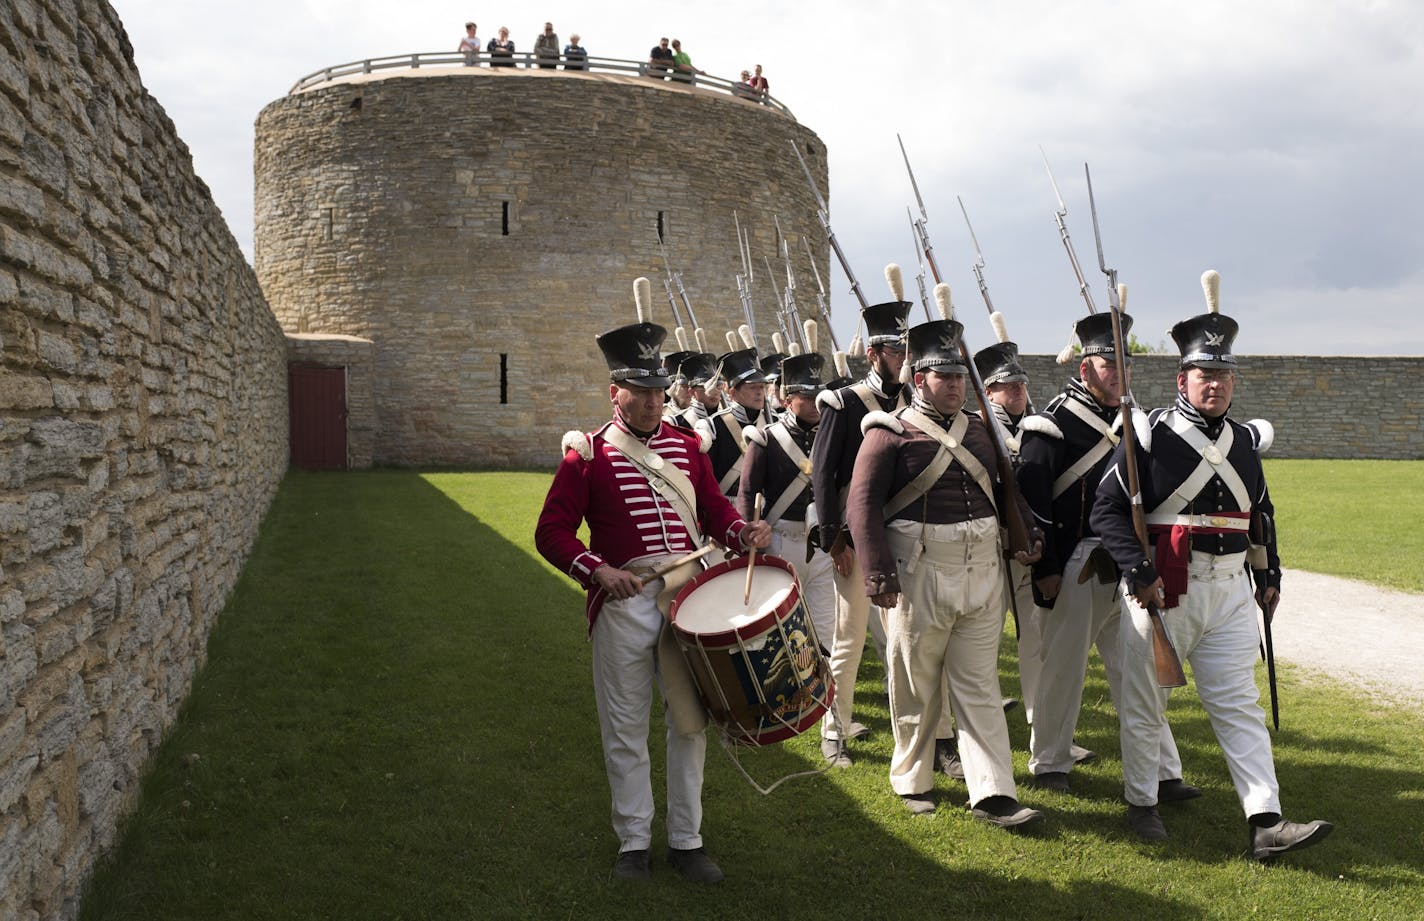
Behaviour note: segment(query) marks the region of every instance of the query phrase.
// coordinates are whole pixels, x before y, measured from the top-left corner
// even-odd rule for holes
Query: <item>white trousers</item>
[[[1027,722],[1032,726],[1035,701],[1041,673],[1043,652],[1041,623],[1043,611],[1034,602],[1032,587],[1032,568],[1012,560],[1008,563],[1017,617],[1017,641],[1021,700]]]
[[[1075,762],[1070,750],[1080,710],[1090,648],[1096,646],[1102,659],[1113,704],[1121,713],[1122,657],[1120,633],[1122,621],[1119,583],[1103,584],[1094,575],[1081,585],[1077,579],[1092,549],[1101,544],[1096,537],[1080,541],[1064,567],[1061,589],[1052,608],[1042,610],[1043,665],[1035,702],[1035,717],[1031,733],[1029,770],[1034,774],[1070,771]],[[1171,731],[1164,718],[1159,727],[1157,763],[1160,773],[1154,781],[1182,777],[1180,758]]]
[[[772,525],[772,537],[767,552],[791,562],[796,572],[801,593],[817,635],[818,642],[829,652],[834,641],[837,605],[833,563],[829,555],[818,547],[809,563],[805,560],[805,548],[808,528],[806,522],[781,520]]]
[[[889,543],[897,559],[902,591],[898,605],[887,612],[887,651],[889,658],[889,695],[895,746],[890,767],[891,786],[899,794],[925,793],[933,787],[936,731],[948,705],[959,719],[958,745],[971,805],[998,794],[1017,798],[998,674],[998,653],[1006,609],[998,524],[992,517],[953,524],[924,526],[909,522],[893,522],[888,529]],[[944,699],[943,680],[947,674],[949,701]]]
[[[654,809],[648,745],[649,722],[655,684],[661,689],[657,652],[659,636],[666,620],[654,601],[664,584],[662,578],[647,582],[641,594],[630,599],[605,603],[592,630],[592,671],[606,770],[612,794],[612,823],[622,851],[649,849],[651,844]],[[700,826],[702,814],[701,797],[706,745],[705,732],[678,734],[670,725],[666,731],[667,831],[669,847],[683,849],[701,847]]]
[[[830,668],[835,687],[835,700],[822,725],[822,738],[831,740],[840,739],[836,721],[848,727],[852,721],[856,679],[862,657],[866,634],[869,630],[883,657],[886,641],[883,611],[870,605],[858,559],[853,554],[850,574],[843,576],[832,565],[833,579],[837,597],[834,639],[831,649]]]
[[[1197,691],[1223,752],[1236,791],[1246,816],[1281,811],[1270,738],[1254,677],[1259,638],[1251,578],[1245,570],[1243,553],[1219,557],[1194,552],[1189,567],[1188,590],[1177,607],[1163,612],[1163,621],[1180,657],[1191,663]],[[1150,617],[1130,598],[1123,601],[1121,735],[1126,800],[1135,806],[1156,804],[1160,746],[1154,744],[1164,726],[1169,691],[1157,686],[1153,664]]]

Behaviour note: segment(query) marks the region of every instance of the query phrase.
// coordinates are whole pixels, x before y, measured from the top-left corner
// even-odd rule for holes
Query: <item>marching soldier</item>
[[[716,380],[717,362],[714,354],[703,352],[693,352],[682,359],[678,366],[678,374],[685,380],[689,396],[689,405],[674,418],[675,423],[691,430],[697,421],[707,419],[721,408],[721,385]]]
[[[863,379],[842,389],[824,391],[819,398],[821,420],[812,455],[812,485],[821,547],[833,558],[835,588],[840,599],[830,665],[837,694],[827,724],[822,726],[822,754],[829,761],[843,767],[851,765],[844,743],[870,731],[852,718],[856,681],[868,626],[883,651],[885,639],[882,617],[870,618],[870,603],[865,593],[844,514],[845,498],[862,440],[861,421],[871,411],[891,411],[904,406],[906,399],[899,377],[904,358],[905,335],[911,302],[899,300],[866,307],[861,314],[867,333],[865,355],[870,367]],[[847,729],[843,737],[838,726]]]
[[[604,333],[596,339],[609,367],[613,420],[591,434],[572,432],[565,436],[565,454],[553,480],[536,528],[536,546],[548,562],[586,588],[594,688],[620,853],[613,871],[620,879],[648,879],[654,808],[647,740],[654,687],[662,686],[668,715],[666,741],[668,857],[673,866],[691,882],[715,883],[724,874],[706,853],[700,833],[702,785],[706,743],[705,716],[656,600],[666,581],[650,576],[655,568],[702,545],[708,536],[729,547],[766,547],[771,537],[766,523],[746,524],[721,494],[696,436],[661,419],[667,379],[657,357],[666,329],[644,321]],[[587,546],[578,538],[578,528],[587,521],[590,537]]]
[[[959,723],[959,744],[973,816],[1001,828],[1017,828],[1039,822],[1043,815],[1018,803],[998,677],[998,650],[1006,608],[998,509],[1003,494],[995,480],[995,452],[983,419],[963,411],[968,376],[959,346],[962,324],[949,319],[914,326],[908,337],[914,391],[911,405],[892,414],[873,412],[864,419],[865,437],[851,482],[846,512],[864,579],[864,592],[886,611],[890,704],[895,744],[890,769],[891,785],[914,815],[931,813],[936,749],[935,730],[951,701]],[[1037,549],[1016,554],[1024,565],[1036,559]],[[948,702],[941,679],[948,675]]]
[[[692,396],[686,378],[680,370],[681,363],[697,353],[687,350],[671,352],[663,357],[663,373],[672,380],[667,392],[667,398],[664,408],[664,417],[675,424],[682,424],[679,420],[682,414],[690,407]]]
[[[764,413],[768,421],[776,417],[785,408],[780,397],[780,391],[779,387],[782,370],[782,364],[788,355],[778,350],[762,358],[760,364],[764,376],[768,385]]]
[[[1103,662],[1112,698],[1117,704],[1121,682],[1119,644],[1120,605],[1117,574],[1089,521],[1096,486],[1120,437],[1122,383],[1117,376],[1110,314],[1097,313],[1080,320],[1074,328],[1083,350],[1077,375],[1041,414],[1026,418],[1017,480],[1039,526],[1048,533],[1042,558],[1033,567],[1033,592],[1041,610],[1042,649],[1041,669],[1033,709],[1029,767],[1036,785],[1063,793],[1071,792],[1068,772],[1084,756],[1074,752],[1073,737],[1079,714],[1090,648],[1096,645]],[[1200,796],[1201,790],[1182,782],[1181,764],[1169,727],[1161,726],[1160,752],[1161,784],[1157,794],[1165,800],[1184,800]],[[1124,336],[1132,319],[1122,314]]]
[[[1133,525],[1124,451],[1119,447],[1098,490],[1091,523],[1124,576],[1132,597],[1123,603],[1121,700],[1119,704],[1124,775],[1129,824],[1138,835],[1152,841],[1168,837],[1156,808],[1167,694],[1155,681],[1148,602],[1169,609],[1162,621],[1181,657],[1191,662],[1199,696],[1209,716],[1247,819],[1250,855],[1261,861],[1317,843],[1333,830],[1330,822],[1294,823],[1283,819],[1270,739],[1253,674],[1258,641],[1256,606],[1269,624],[1280,597],[1281,574],[1272,520],[1273,508],[1258,454],[1268,448],[1274,433],[1267,422],[1239,423],[1228,417],[1238,363],[1231,349],[1239,324],[1217,310],[1217,273],[1204,274],[1209,312],[1178,322],[1170,332],[1180,351],[1176,402],[1171,408],[1155,410],[1140,426],[1137,479],[1149,534],[1155,541],[1155,552],[1146,560]]]
[[[699,425],[699,430],[711,436],[710,460],[720,489],[729,498],[736,498],[743,469],[746,442],[743,431],[749,425],[761,428],[765,423],[764,411],[766,400],[767,380],[760,367],[755,348],[747,348],[722,354],[718,359],[718,376],[726,385],[730,402],[727,407],[712,414],[707,421]]]
[[[816,396],[822,391],[823,356],[812,352],[784,359],[781,369],[781,389],[786,407],[774,423],[761,430],[749,425],[745,430],[747,449],[736,508],[746,519],[751,517],[756,494],[764,494],[766,506],[765,521],[773,528],[769,552],[793,563],[819,644],[828,652],[834,636],[836,603],[833,568],[829,555],[811,541],[810,532],[816,521],[811,487],[812,447],[820,419]]]

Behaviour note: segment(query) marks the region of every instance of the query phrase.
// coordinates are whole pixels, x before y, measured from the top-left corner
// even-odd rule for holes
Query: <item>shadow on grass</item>
[[[283,484],[238,587],[211,638],[208,663],[146,776],[138,808],[86,895],[81,917],[93,919],[741,917],[1197,918],[1208,916],[1202,896],[1151,863],[1234,861],[1242,846],[1239,812],[1203,718],[1173,711],[1191,778],[1209,791],[1166,851],[1135,848],[1149,857],[1123,876],[1112,861],[1135,859],[1121,828],[1115,721],[1107,704],[1087,708],[1080,732],[1105,757],[1081,772],[1087,803],[1022,791],[1024,801],[1049,809],[1049,834],[1023,838],[984,830],[959,809],[964,787],[940,780],[940,808],[930,820],[906,816],[885,780],[890,736],[882,689],[863,678],[859,696],[875,734],[849,771],[787,783],[767,798],[756,793],[709,743],[703,832],[729,878],[713,890],[687,886],[662,862],[662,745],[651,745],[659,810],[653,883],[637,888],[608,878],[616,854],[592,692],[581,592],[532,553],[532,526],[548,475],[378,472],[290,475]],[[745,757],[755,777],[766,778],[820,766],[815,732]],[[1323,755],[1337,776],[1319,810],[1343,818],[1349,788],[1377,791],[1400,780]],[[1380,881],[1398,874],[1366,846],[1352,855]],[[1027,740],[1021,711],[1010,718],[1020,779]],[[1099,674],[1084,699],[1107,701]],[[1237,860],[1236,878],[1256,869]],[[1251,882],[1218,882],[1232,892]]]

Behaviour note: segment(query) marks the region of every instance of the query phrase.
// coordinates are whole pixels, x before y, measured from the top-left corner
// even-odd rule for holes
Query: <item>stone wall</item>
[[[346,369],[346,406],[347,462],[350,469],[364,469],[372,467],[376,422],[374,389],[375,347],[370,340],[351,336],[292,333],[287,336],[288,361],[292,363]]]
[[[819,233],[815,201],[789,145],[796,143],[825,192],[826,150],[814,133],[780,112],[731,96],[646,78],[531,69],[431,68],[326,85],[272,102],[256,124],[256,270],[276,316],[291,333],[339,333],[375,342],[376,464],[547,465],[558,458],[561,435],[570,428],[608,419],[607,370],[594,343],[595,334],[634,320],[633,279],[642,274],[654,279],[653,320],[672,327],[657,242],[660,227],[713,351],[726,351],[725,332],[742,321],[734,277],[740,270],[734,216],[751,231],[754,258],[776,257],[774,214],[791,238],[803,312],[815,283],[798,235]],[[773,294],[763,266],[758,263],[755,296],[761,342],[770,346]],[[827,247],[817,246],[820,275],[831,282]]]
[[[1424,356],[1239,356],[1241,364],[1231,415],[1241,421],[1262,417],[1272,423],[1277,434],[1269,458],[1361,458],[1407,460],[1424,459],[1424,386]],[[1132,377],[1133,395],[1142,408],[1169,406],[1175,399],[1176,355],[1135,355]],[[1022,360],[1030,378],[1030,393],[1036,406],[1043,407],[1077,371],[1077,365],[1057,366],[1052,355],[1025,355]]]
[[[284,339],[241,252],[160,105],[143,90],[119,17],[108,4],[91,0],[6,0],[0,7],[0,919],[72,917],[81,885],[132,799],[145,761],[173,719],[204,656],[205,641],[246,557],[287,462]]]

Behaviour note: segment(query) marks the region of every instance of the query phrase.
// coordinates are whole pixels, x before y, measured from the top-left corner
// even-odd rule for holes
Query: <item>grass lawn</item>
[[[1277,513],[1280,551],[1283,566],[1362,580],[1410,592],[1424,593],[1424,571],[1418,564],[1424,552],[1424,461],[1302,460],[1267,460],[1264,467]]]
[[[1233,919],[1424,918],[1424,719],[1336,688],[1302,684],[1291,668],[1282,670],[1283,726],[1273,741],[1288,815],[1334,819],[1338,830],[1324,844],[1269,867],[1245,861],[1246,827],[1206,718],[1190,687],[1175,695],[1170,715],[1190,780],[1206,788],[1203,800],[1162,810],[1172,838],[1161,847],[1137,843],[1124,826],[1116,728],[1100,666],[1091,672],[1077,738],[1103,757],[1075,773],[1076,798],[1021,789],[1021,799],[1048,812],[1043,833],[1019,837],[978,825],[962,810],[964,786],[939,777],[939,809],[930,819],[908,817],[885,781],[891,743],[880,665],[869,652],[858,683],[858,716],[875,730],[848,771],[792,781],[763,798],[740,777],[715,742],[709,744],[703,832],[729,878],[718,888],[684,885],[662,861],[661,805],[651,885],[620,884],[608,877],[616,853],[592,694],[580,591],[533,553],[531,527],[549,480],[547,474],[373,472],[288,475],[243,575],[211,638],[208,661],[146,776],[135,811],[85,893],[80,918],[110,919],[818,918]],[[743,755],[749,770],[762,781],[820,764],[815,731],[780,746]],[[1017,772],[1025,776],[1027,732],[1020,709],[1009,717]],[[1292,486],[1278,494],[1283,535],[1300,527]],[[1018,693],[1014,646],[1007,634],[1001,658],[1005,694]],[[661,804],[662,745],[653,745],[654,778]]]

